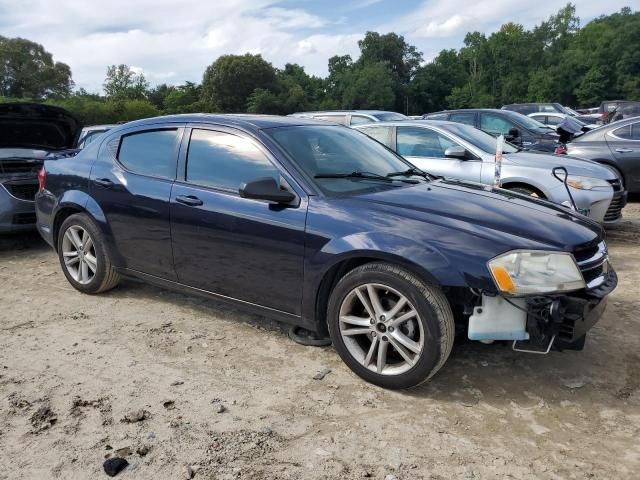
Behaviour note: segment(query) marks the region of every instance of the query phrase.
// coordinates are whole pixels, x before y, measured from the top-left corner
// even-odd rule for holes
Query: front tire
[[[440,289],[421,280],[409,271],[387,263],[376,262],[366,264],[351,271],[338,282],[330,297],[328,309],[328,327],[334,345],[339,355],[351,370],[367,381],[387,389],[403,389],[416,386],[428,380],[443,366],[452,349],[455,331],[454,318],[448,301]]]
[[[120,277],[113,266],[102,233],[88,215],[80,213],[69,216],[62,224],[59,230],[58,241],[58,256],[64,274],[71,285],[78,290],[84,293],[93,294],[105,292],[113,288],[118,284]]]

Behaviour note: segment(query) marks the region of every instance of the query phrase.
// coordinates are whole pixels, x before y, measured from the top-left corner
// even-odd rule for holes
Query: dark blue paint
[[[240,301],[264,313],[314,328],[326,319],[317,317],[318,292],[324,277],[343,261],[362,258],[374,258],[401,264],[429,281],[445,287],[470,287],[496,291],[485,263],[494,256],[513,249],[537,249],[569,251],[602,238],[602,229],[596,224],[561,207],[478,184],[442,181],[412,185],[359,196],[332,198],[321,196],[260,130],[287,125],[320,125],[324,123],[299,118],[198,115],[186,115],[143,120],[114,129],[74,158],[46,162],[47,186],[36,198],[41,235],[53,246],[53,222],[60,209],[71,206],[88,213],[102,229],[117,267],[122,273],[141,276],[152,282]],[[183,180],[188,128],[197,126],[229,131],[257,139],[299,198],[295,205],[285,207],[239,197],[237,193],[190,185]],[[126,132],[175,124],[186,130],[181,143],[176,149],[176,181],[141,176],[124,170],[114,158],[113,141]],[[180,195],[199,199],[203,205],[189,206],[175,201]],[[110,188],[97,187],[91,180],[107,178],[115,184]]]

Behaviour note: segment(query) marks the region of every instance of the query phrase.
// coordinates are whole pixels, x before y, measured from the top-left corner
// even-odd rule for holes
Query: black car
[[[548,152],[554,152],[559,145],[560,136],[555,130],[519,113],[507,110],[493,109],[465,109],[463,110],[451,110],[426,114],[422,118],[433,120],[446,120],[471,125],[495,136],[504,135],[506,140],[513,144],[528,150],[534,150]]]
[[[56,154],[72,147],[81,126],[78,120],[68,112],[60,108],[46,105],[26,103],[0,103],[0,233],[8,233],[34,229],[36,220],[34,202],[35,195],[38,189],[38,173],[47,155]]]
[[[546,353],[551,347],[581,349],[586,333],[599,318],[618,279],[609,263],[601,226],[563,206],[485,185],[436,179],[361,132],[337,124],[294,117],[199,115],[177,115],[132,122],[104,133],[75,157],[45,161],[36,202],[39,232],[56,251],[64,274],[73,287],[85,293],[100,293],[115,287],[121,275],[137,277],[156,284],[227,301],[331,337],[334,346],[346,364],[362,378],[387,388],[408,388],[427,380],[443,366],[453,346],[456,329],[472,340],[510,340],[516,349]]]
[[[623,182],[625,188],[631,193],[640,193],[640,116],[608,124],[586,133],[567,144],[567,154],[596,161],[607,165],[616,171]]]

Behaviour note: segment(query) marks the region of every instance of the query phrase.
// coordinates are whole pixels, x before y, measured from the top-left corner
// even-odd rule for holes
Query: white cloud
[[[206,67],[222,54],[260,53],[278,68],[289,62],[300,63],[310,74],[327,75],[327,59],[334,55],[358,55],[357,41],[361,39],[364,31],[397,32],[425,53],[425,58],[433,58],[441,48],[458,48],[467,30],[478,30],[489,34],[506,21],[515,21],[531,27],[557,11],[563,4],[555,0],[522,1],[518,0],[424,0],[408,14],[400,2],[389,0],[354,0],[333,11],[327,6],[325,15],[314,15],[303,8],[311,3],[302,1],[294,8],[284,8],[279,0],[233,0],[217,1],[185,0],[178,2],[171,0],[0,0],[0,31],[3,36],[28,38],[44,45],[56,60],[70,64],[76,84],[92,91],[100,91],[108,65],[124,63],[141,69],[152,83],[180,83],[186,80],[199,82]],[[587,18],[619,10],[629,0],[608,0],[605,6],[597,0],[576,1],[578,14]],[[377,13],[383,1],[389,16],[384,24],[367,22],[368,8],[375,4]]]
[[[286,9],[275,6],[277,0],[227,0],[223,2],[140,0],[113,0],[109,2],[78,2],[74,0],[23,0],[19,3],[11,0],[0,0],[0,32],[9,37],[21,36],[42,44],[54,55],[54,59],[70,64],[77,85],[93,91],[100,90],[108,65],[123,63],[136,66],[153,82],[181,83],[186,80],[199,81],[206,67],[222,54],[260,53],[268,60],[281,67],[287,62],[302,62],[311,73],[325,75],[327,58],[337,52],[332,49],[345,48],[352,54],[356,39],[349,48],[340,41],[341,36],[315,36],[308,33],[327,25],[326,20],[299,9]]]

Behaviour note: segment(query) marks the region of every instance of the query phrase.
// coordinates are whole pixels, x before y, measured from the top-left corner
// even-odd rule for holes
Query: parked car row
[[[552,349],[583,349],[587,332],[601,318],[608,296],[617,286],[617,275],[609,263],[603,229],[597,222],[563,205],[485,184],[496,139],[469,126],[452,123],[402,120],[364,124],[358,129],[309,118],[191,114],[146,119],[122,125],[103,133],[75,156],[45,159],[40,172],[36,206],[38,231],[55,251],[68,282],[79,291],[95,295],[115,287],[122,276],[135,277],[162,286],[229,302],[330,337],[335,349],[350,369],[363,379],[386,388],[409,388],[428,380],[446,363],[457,332],[476,342],[509,341],[516,351],[547,353]],[[567,163],[569,188],[585,195],[592,211],[606,209],[598,204],[611,195],[611,171],[589,161]],[[557,158],[505,148],[505,175],[516,178],[529,168],[548,196],[561,201],[562,182],[553,188],[546,168],[534,166]],[[437,162],[457,162],[457,179],[445,179],[417,168],[418,162],[437,173],[447,169]],[[356,111],[345,116],[351,125]]]

